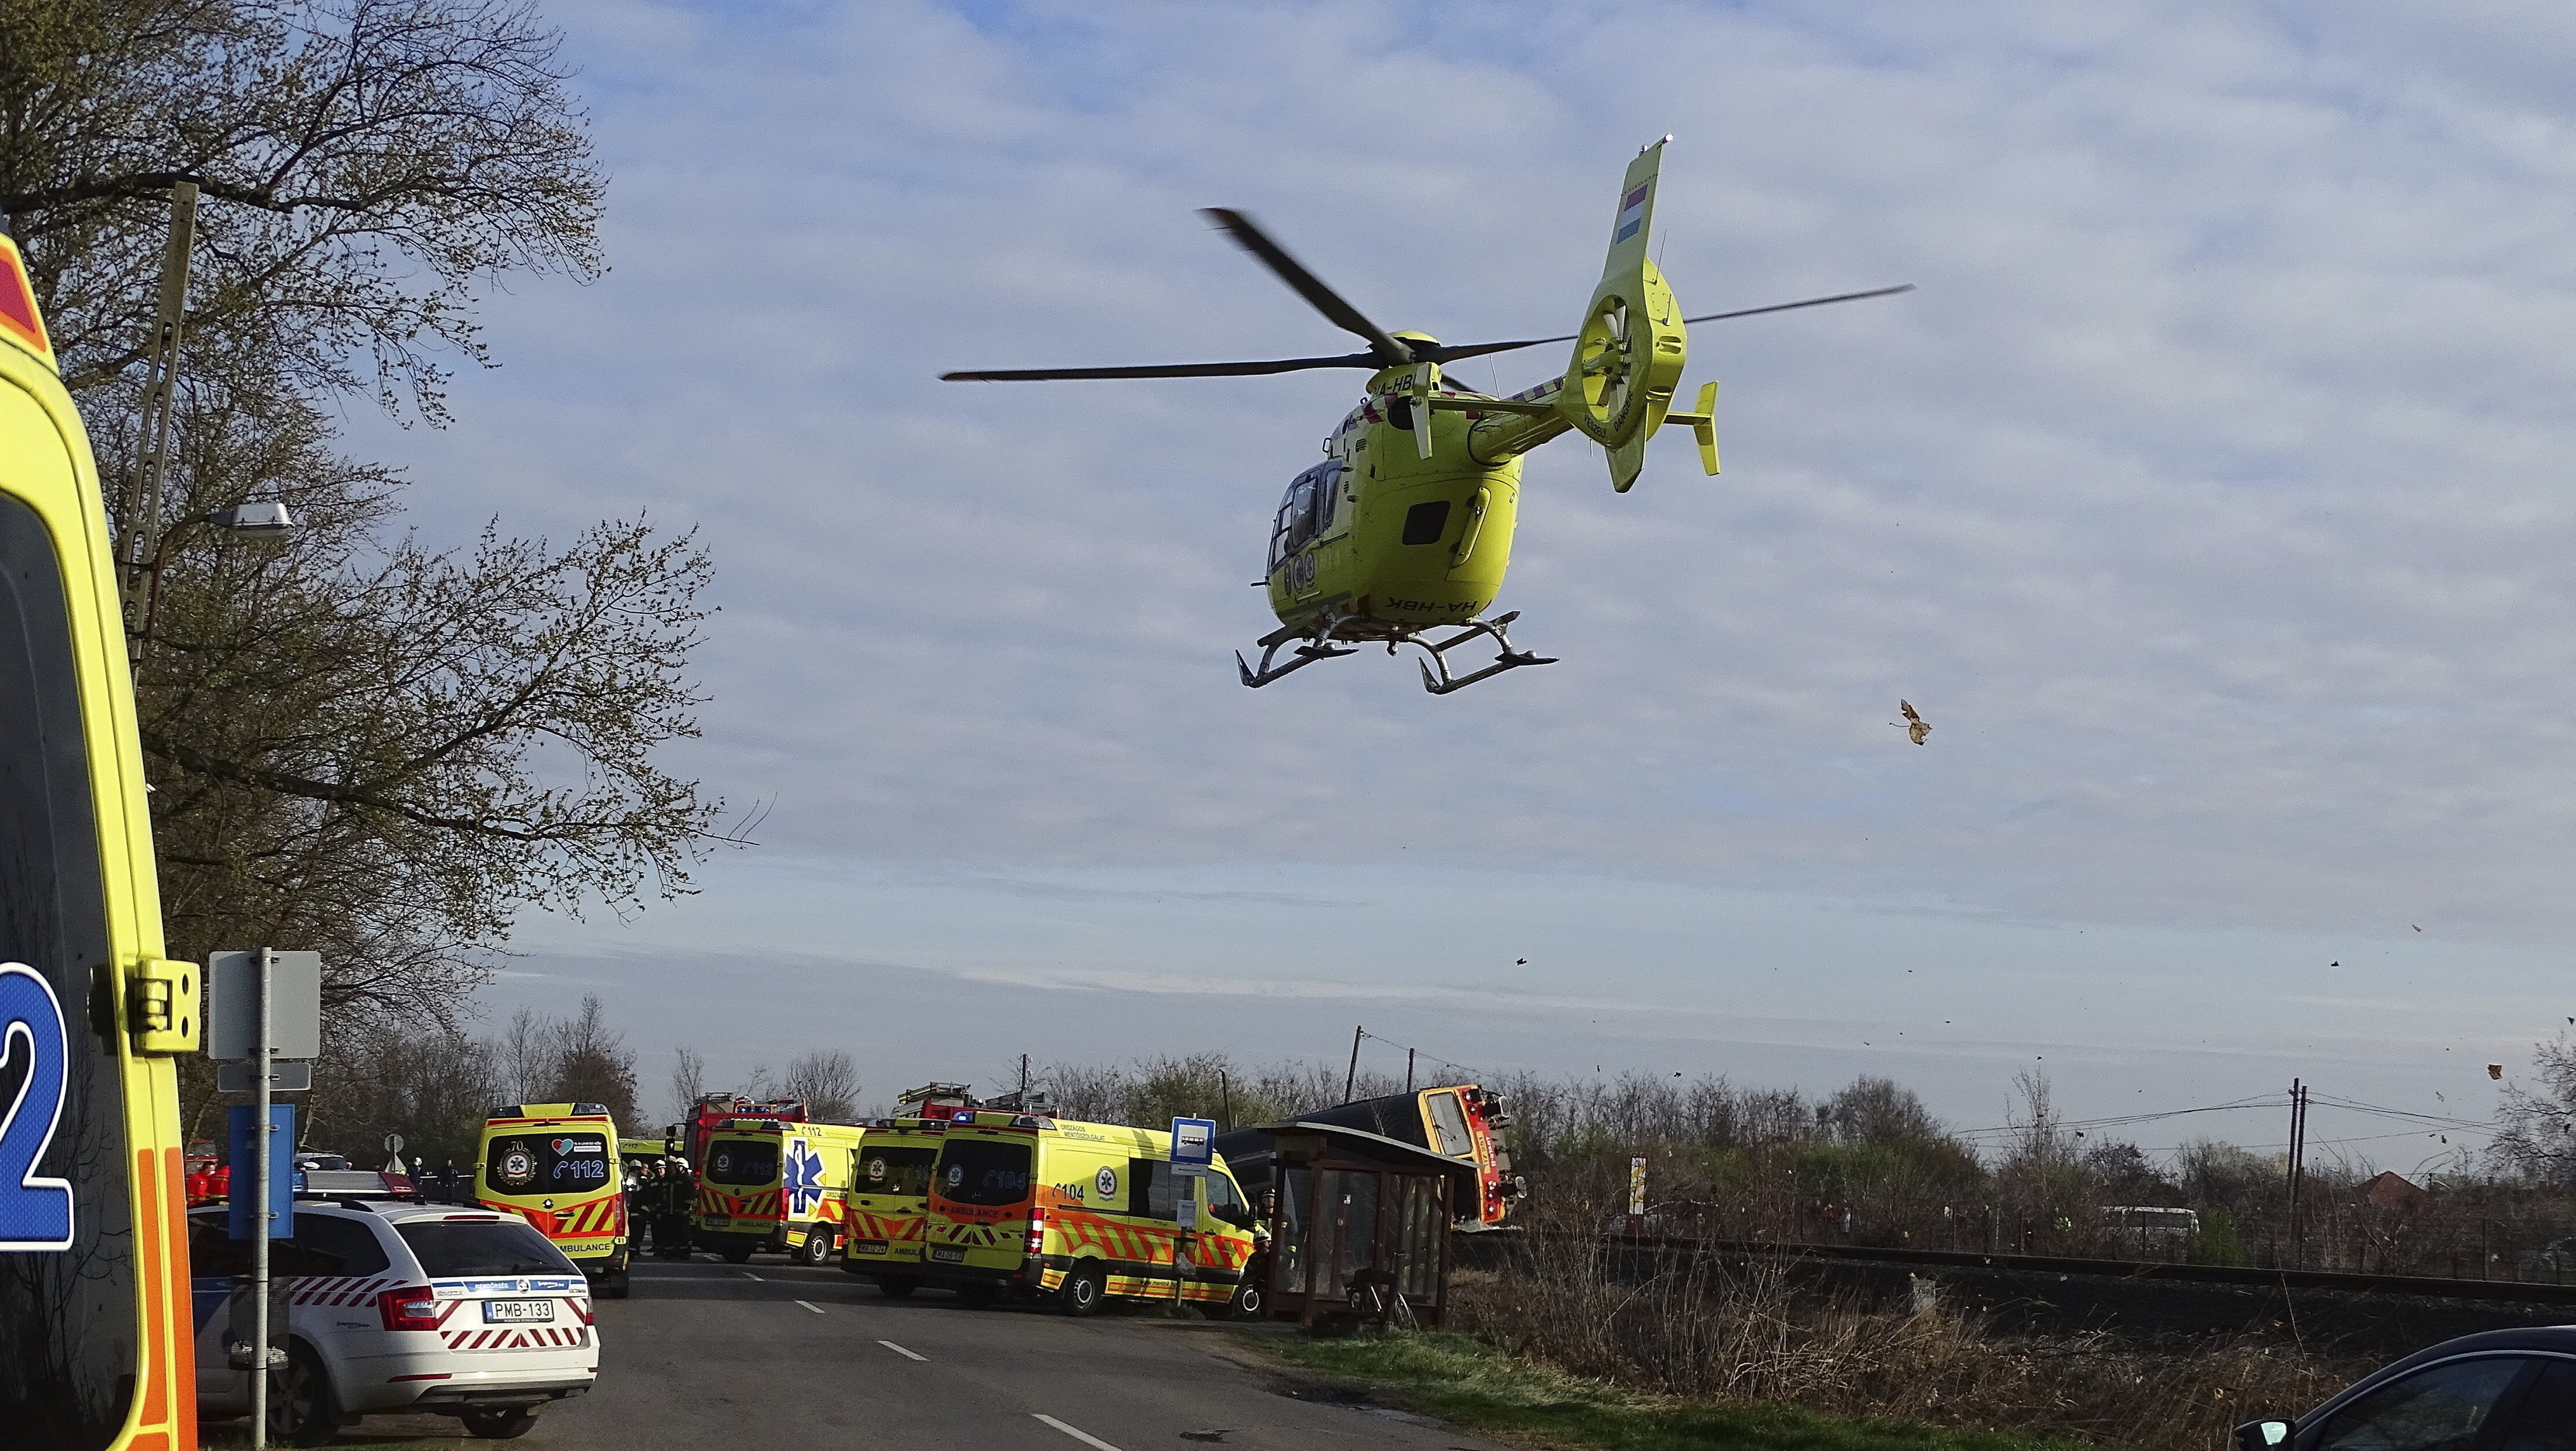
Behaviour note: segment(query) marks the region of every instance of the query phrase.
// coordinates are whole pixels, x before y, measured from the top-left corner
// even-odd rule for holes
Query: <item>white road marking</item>
[[[916,1361],[926,1361],[926,1357],[919,1354],[889,1340],[881,1340],[877,1343],[909,1359]]]
[[[1100,1451],[1120,1451],[1116,1447],[1054,1417],[1043,1414],[1035,1414],[1034,1418]]]
[[[746,1271],[740,1273],[748,1280],[756,1282],[762,1282],[762,1277]]]
[[[822,1308],[810,1302],[798,1300],[795,1303],[815,1313],[820,1314],[826,1313]]]

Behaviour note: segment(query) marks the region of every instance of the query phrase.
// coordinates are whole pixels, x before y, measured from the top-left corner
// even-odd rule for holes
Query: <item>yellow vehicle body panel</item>
[[[628,1225],[618,1166],[618,1134],[612,1118],[596,1114],[575,1114],[573,1104],[526,1104],[518,1116],[489,1118],[482,1134],[475,1167],[474,1196],[483,1206],[520,1216],[549,1237],[566,1257],[593,1271],[621,1257],[628,1239]]]
[[[941,1121],[907,1119],[892,1121],[891,1126],[870,1125],[860,1145],[848,1199],[843,1244],[844,1268],[860,1274],[919,1266],[924,1259],[928,1180],[947,1126]]]
[[[706,1163],[699,1168],[696,1226],[707,1235],[758,1238],[761,1242],[792,1253],[803,1249],[811,1236],[820,1232],[840,1242],[849,1210],[848,1197],[865,1130],[862,1126],[821,1123],[778,1122],[770,1126],[718,1130],[707,1137]],[[728,1154],[756,1149],[771,1166],[771,1173],[733,1182],[718,1182]],[[800,1173],[797,1149],[800,1142],[807,1157]]]
[[[1059,1290],[1070,1270],[1089,1261],[1103,1268],[1108,1295],[1221,1303],[1231,1300],[1255,1248],[1251,1230],[1216,1220],[1202,1208],[1196,1229],[1181,1231],[1170,1212],[1150,1213],[1136,1176],[1149,1169],[1168,1176],[1171,1145],[1168,1132],[1064,1120],[1039,1120],[1036,1127],[952,1124],[930,1192],[924,1275],[1007,1281],[1039,1294]],[[976,1203],[951,1194],[973,1194],[960,1144],[1027,1145],[1031,1152],[1028,1193],[1014,1204]],[[1209,1175],[1231,1202],[1240,1205],[1244,1197],[1220,1157]]]
[[[76,710],[88,830],[65,856],[95,854],[97,918],[88,918],[89,881],[59,881],[65,911],[80,901],[80,932],[96,937],[105,962],[56,963],[27,943],[0,939],[0,957],[49,980],[68,1029],[82,1091],[70,1097],[39,1173],[54,1174],[58,1156],[83,1155],[66,1173],[75,1232],[66,1248],[10,1254],[18,1285],[69,1272],[83,1283],[25,1306],[0,1298],[12,1323],[0,1330],[14,1366],[44,1368],[0,1390],[9,1444],[49,1451],[193,1451],[196,1439],[191,1303],[173,1053],[195,1048],[199,985],[193,965],[166,963],[143,766],[114,558],[93,458],[81,420],[59,380],[14,241],[0,243],[0,503],[50,557],[42,567],[58,577],[63,638],[41,642],[68,662],[67,674],[47,682],[66,698],[6,702],[20,714]],[[46,589],[40,611],[50,619],[58,599]],[[86,1030],[101,1015],[113,1025],[104,1036]],[[142,1021],[146,992],[153,994],[153,1023]]]

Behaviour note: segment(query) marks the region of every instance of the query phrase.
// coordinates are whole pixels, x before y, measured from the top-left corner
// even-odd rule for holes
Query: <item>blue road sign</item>
[[[229,1237],[238,1240],[254,1237],[258,1197],[254,1181],[257,1175],[256,1105],[232,1105],[229,1111],[230,1216]],[[270,1239],[289,1238],[294,1234],[293,1215],[294,1104],[277,1102],[270,1107],[271,1121],[277,1131],[271,1136],[268,1208],[275,1217],[268,1221]]]
[[[1170,1162],[1177,1168],[1206,1168],[1212,1165],[1214,1153],[1213,1146],[1216,1126],[1213,1120],[1194,1118],[1174,1117],[1171,1127],[1172,1148]]]

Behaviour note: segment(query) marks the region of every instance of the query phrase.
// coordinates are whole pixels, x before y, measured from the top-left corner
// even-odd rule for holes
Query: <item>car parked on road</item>
[[[2235,1428],[2238,1451],[2576,1451],[2576,1325],[2485,1332],[2443,1342],[2379,1369],[2299,1418],[2262,1418]]]
[[[293,1236],[271,1242],[271,1342],[285,1351],[286,1363],[269,1371],[268,1439],[295,1447],[324,1444],[343,1426],[369,1413],[402,1412],[453,1415],[478,1438],[505,1439],[525,1434],[544,1405],[591,1390],[599,1360],[590,1293],[582,1274],[544,1236],[518,1217],[438,1206],[351,1200],[296,1204]],[[191,1213],[190,1246],[199,1412],[209,1418],[246,1416],[250,1410],[252,1242],[230,1238],[227,1209]]]

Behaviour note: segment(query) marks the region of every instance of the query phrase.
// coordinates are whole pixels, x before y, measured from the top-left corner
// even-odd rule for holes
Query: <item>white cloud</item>
[[[612,278],[586,291],[528,288],[491,319],[508,370],[466,383],[451,433],[381,442],[420,464],[426,514],[558,529],[637,503],[705,526],[723,573],[698,771],[731,795],[778,798],[765,834],[784,851],[866,862],[1227,864],[1247,891],[1274,861],[1365,869],[1401,895],[1427,867],[1644,874],[1694,887],[1947,904],[1980,916],[2189,928],[2547,943],[2569,927],[2571,626],[2571,104],[2550,56],[2572,22],[2542,7],[1848,6],[875,5],[786,11],[595,1],[560,6],[613,170]],[[1691,378],[1720,377],[1725,476],[1703,481],[1674,442],[1624,498],[1577,443],[1533,461],[1509,606],[1521,641],[1566,660],[1433,701],[1405,663],[1364,656],[1246,693],[1225,656],[1270,624],[1250,581],[1274,496],[1353,395],[1358,375],[1172,384],[950,387],[941,368],[1277,355],[1337,347],[1336,335],[1190,213],[1240,204],[1381,321],[1459,340],[1566,326],[1590,279],[1615,174],[1638,143],[1671,130],[1663,265],[1693,312],[1910,279],[1910,297],[1699,329]],[[1903,694],[1936,725],[1921,751],[1885,725]],[[2070,1033],[2081,1004],[2043,994],[2028,1027]],[[1543,349],[1497,364],[1507,387],[1554,371]],[[1562,900],[1572,918],[1632,909],[1608,890]],[[1126,971],[1106,943],[1075,974]]]

